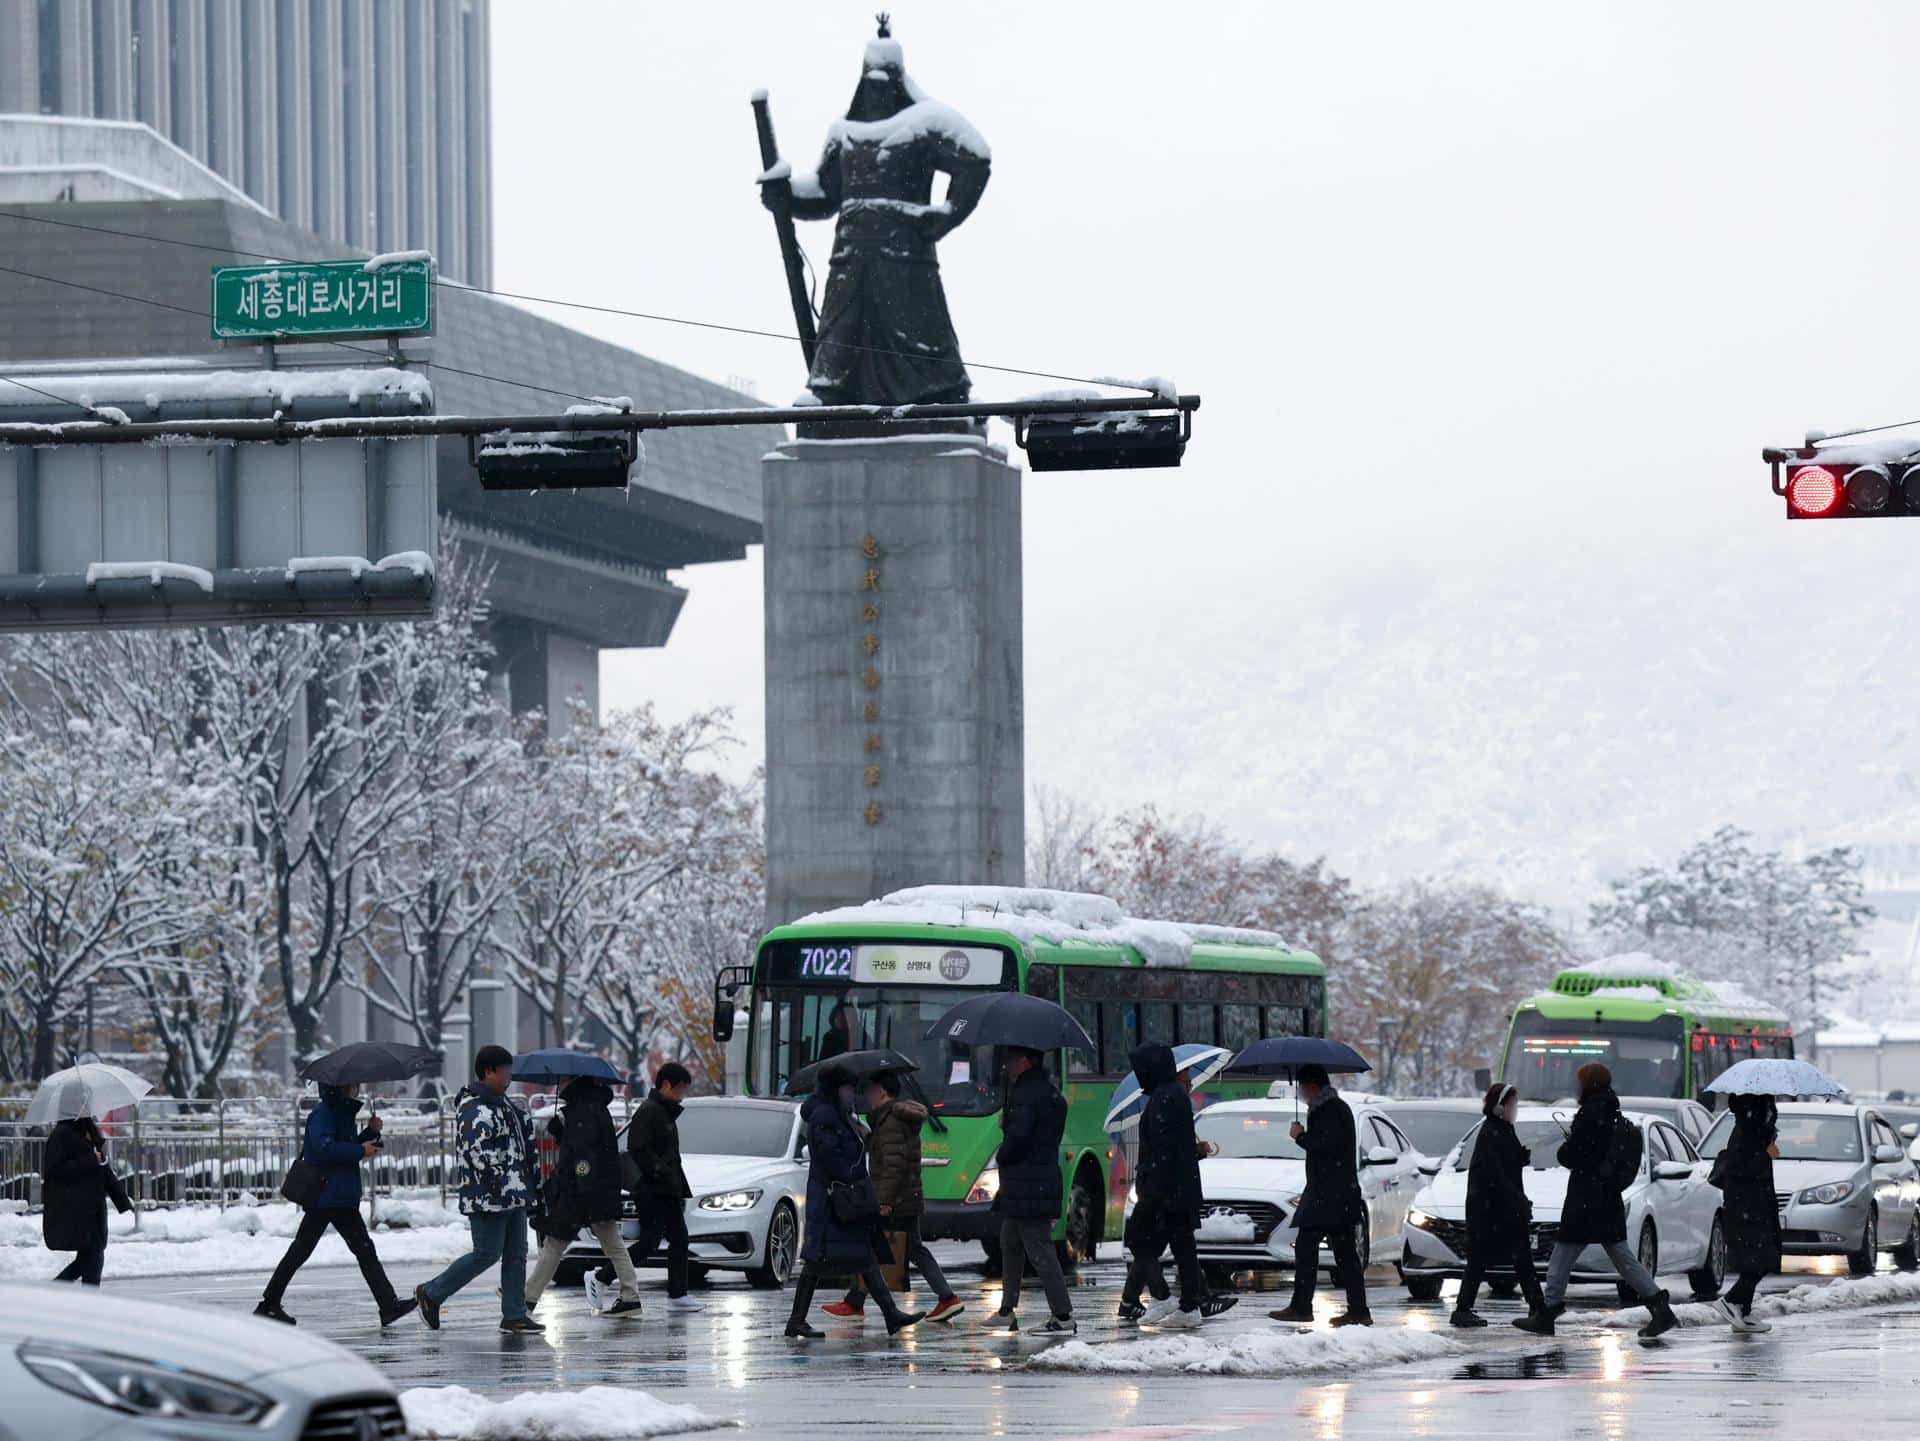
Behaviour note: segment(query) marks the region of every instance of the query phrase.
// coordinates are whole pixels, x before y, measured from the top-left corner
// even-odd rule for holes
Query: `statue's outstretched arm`
[[[802,174],[794,175],[792,183],[792,214],[798,219],[816,220],[833,218],[838,215],[842,197],[841,174],[838,139],[830,137],[825,146],[817,169],[812,176]]]

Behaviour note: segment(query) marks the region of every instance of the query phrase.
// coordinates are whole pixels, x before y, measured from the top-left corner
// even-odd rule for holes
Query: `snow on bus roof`
[[[1132,946],[1150,967],[1184,967],[1190,962],[1195,945],[1255,945],[1286,949],[1288,944],[1276,933],[1260,930],[1129,917],[1113,899],[1097,894],[1025,887],[929,885],[895,891],[875,901],[819,912],[801,918],[795,925],[888,923],[902,925],[983,926],[1008,932],[1025,941]]]
[[[1781,1015],[1780,1010],[1762,997],[1731,981],[1706,981],[1690,975],[1671,962],[1644,952],[1627,952],[1569,966],[1560,974],[1551,990],[1528,997],[1524,1004],[1596,997],[1612,1000],[1687,1004],[1696,1009],[1716,1005],[1733,1010]],[[1589,992],[1560,984],[1566,979],[1599,981]]]

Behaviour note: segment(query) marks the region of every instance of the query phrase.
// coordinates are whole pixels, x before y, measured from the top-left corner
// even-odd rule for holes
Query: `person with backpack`
[[[377,1115],[363,1128],[356,1121],[361,1105],[358,1085],[319,1086],[319,1102],[307,1116],[300,1157],[324,1176],[325,1187],[304,1211],[294,1238],[272,1274],[254,1314],[286,1325],[298,1324],[283,1308],[284,1293],[330,1227],[337,1232],[350,1250],[377,1305],[382,1327],[389,1326],[417,1308],[417,1299],[400,1299],[385,1271],[358,1208],[362,1193],[361,1162],[379,1152],[381,1123]]]
[[[1579,1106],[1566,1141],[1558,1148],[1557,1161],[1570,1172],[1562,1216],[1550,1258],[1541,1306],[1512,1324],[1532,1334],[1553,1335],[1576,1259],[1589,1245],[1601,1246],[1623,1282],[1635,1291],[1652,1315],[1639,1334],[1644,1340],[1659,1336],[1677,1325],[1667,1292],[1661,1289],[1627,1244],[1624,1194],[1638,1176],[1645,1145],[1638,1127],[1624,1117],[1608,1067],[1595,1061],[1577,1071]]]
[[[1483,1120],[1476,1135],[1469,1167],[1465,1212],[1468,1243],[1467,1264],[1449,1323],[1458,1328],[1481,1328],[1489,1324],[1473,1310],[1481,1283],[1489,1266],[1509,1262],[1532,1312],[1545,1311],[1541,1288],[1533,1263],[1530,1229],[1532,1206],[1523,1186],[1530,1153],[1513,1128],[1518,1102],[1516,1087],[1495,1083],[1483,1097]]]
[[[1708,1182],[1722,1191],[1728,1269],[1739,1273],[1735,1285],[1715,1304],[1736,1333],[1769,1332],[1771,1324],[1751,1314],[1755,1293],[1764,1276],[1780,1269],[1782,1254],[1781,1228],[1771,1161],[1777,1157],[1777,1109],[1772,1097],[1736,1095],[1728,1103],[1736,1120],[1727,1143],[1713,1163]]]
[[[558,1143],[553,1174],[546,1180],[541,1249],[524,1288],[528,1309],[535,1307],[582,1227],[589,1229],[619,1279],[619,1295],[614,1305],[602,1314],[619,1319],[638,1319],[642,1310],[636,1273],[621,1233],[623,1203],[619,1139],[609,1111],[614,1092],[600,1080],[580,1075],[569,1081],[560,1094],[562,1113],[549,1121],[548,1130]]]
[[[902,1086],[897,1074],[880,1071],[868,1083],[868,1133],[865,1145],[884,1235],[903,1235],[906,1260],[919,1271],[937,1300],[926,1321],[948,1323],[965,1309],[921,1235],[921,1219],[925,1210],[923,1185],[921,1131],[930,1114],[925,1106],[900,1097]],[[856,1279],[842,1300],[822,1307],[829,1314],[844,1318],[864,1316],[865,1287]]]

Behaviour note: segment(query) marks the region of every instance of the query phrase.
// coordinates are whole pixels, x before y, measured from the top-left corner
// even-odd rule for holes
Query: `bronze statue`
[[[901,47],[881,15],[878,37],[866,45],[863,74],[845,118],[831,126],[816,173],[789,177],[786,165],[772,163],[772,136],[763,94],[754,101],[762,123],[762,200],[783,224],[783,248],[788,247],[792,218],[838,220],[808,385],[821,404],[888,404],[965,401],[970,389],[940,277],[935,244],[975,210],[989,177],[991,151],[960,113],[926,96],[906,74]],[[945,200],[931,201],[935,172],[949,176]],[[787,249],[790,278],[798,274],[797,249]],[[806,340],[804,290],[796,302]]]

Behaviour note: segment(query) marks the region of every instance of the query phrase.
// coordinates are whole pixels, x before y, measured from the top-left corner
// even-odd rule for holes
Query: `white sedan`
[[[1708,1168],[1676,1126],[1660,1118],[1628,1111],[1628,1118],[1641,1128],[1645,1144],[1640,1172],[1626,1192],[1627,1238],[1651,1274],[1686,1272],[1695,1298],[1708,1299],[1718,1295],[1726,1273],[1726,1247],[1719,1190],[1706,1182]],[[1417,1300],[1437,1300],[1444,1280],[1462,1276],[1467,1256],[1465,1213],[1469,1164],[1479,1127],[1465,1136],[1414,1200],[1400,1266],[1409,1292]],[[1515,1130],[1531,1154],[1523,1185],[1534,1206],[1530,1239],[1536,1266],[1543,1269],[1557,1231],[1570,1175],[1555,1158],[1573,1116],[1570,1109],[1526,1105],[1518,1113]],[[1575,1283],[1617,1282],[1617,1275],[1597,1245],[1577,1257],[1572,1278]],[[1510,1267],[1488,1272],[1498,1282],[1511,1283]]]
[[[798,1103],[790,1100],[704,1097],[688,1099],[677,1124],[682,1162],[693,1196],[684,1209],[690,1237],[690,1258],[695,1272],[714,1269],[743,1270],[752,1285],[773,1290],[785,1286],[796,1266],[804,1214],[807,1172]],[[566,1272],[574,1279],[602,1259],[598,1245],[583,1231],[569,1251]],[[639,1229],[631,1199],[626,1202],[623,1232],[636,1265],[665,1264],[664,1248],[651,1258],[637,1252]]]
[[[1258,1099],[1215,1103],[1196,1116],[1197,1136],[1218,1146],[1218,1154],[1200,1162],[1203,1203],[1197,1250],[1202,1261],[1210,1265],[1288,1267],[1294,1263],[1295,1214],[1305,1183],[1305,1156],[1288,1131],[1296,1115],[1292,1101]],[[1357,1232],[1357,1243],[1369,1264],[1398,1258],[1409,1203],[1419,1182],[1419,1156],[1404,1134],[1361,1097],[1350,1099],[1355,1113],[1357,1161],[1367,1213]],[[1322,1248],[1322,1267],[1332,1268],[1331,1252]]]

